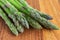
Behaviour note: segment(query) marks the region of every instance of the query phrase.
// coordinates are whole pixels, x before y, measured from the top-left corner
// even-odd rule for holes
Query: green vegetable
[[[27,10],[30,12],[30,16],[33,17],[35,20],[39,21],[41,25],[42,24],[44,27],[49,29],[50,28],[50,29],[59,29],[58,27],[47,20],[45,20],[48,19],[51,20],[52,18],[51,16],[48,15],[38,11],[38,10],[34,9],[28,5],[26,1],[23,0],[20,0],[20,2],[23,6],[25,6]],[[45,18],[47,18],[45,19]]]
[[[39,30],[41,27],[36,21],[34,21],[31,19],[32,20],[31,23],[29,22],[32,26],[35,27],[36,29],[38,29],[38,27],[40,27]],[[18,3],[18,1],[17,0],[15,0]],[[32,24],[34,24],[33,26]],[[31,23],[33,23],[31,24]],[[27,17],[26,17],[27,18]],[[30,19],[30,18],[29,18]],[[33,21],[33,22],[32,21]],[[36,24],[35,24],[36,23]]]
[[[0,8],[1,6],[0,11],[0,15],[4,20],[12,32],[13,34],[18,35],[18,31],[23,33],[24,29],[22,26],[24,26],[28,29],[29,29],[29,25],[31,25],[33,28],[38,29],[42,29],[42,27],[40,26],[42,26],[47,29],[50,29],[59,30],[59,28],[48,20],[52,20],[53,18],[49,15],[37,10],[38,9],[35,9],[28,4],[25,0],[0,0]],[[7,13],[5,13],[1,10],[3,10]],[[8,18],[9,16],[10,18]],[[11,20],[9,19],[11,18]],[[16,27],[16,28],[15,29],[15,27]]]
[[[50,29],[59,30],[59,28],[54,24],[50,22],[44,18],[41,17],[36,19],[40,19],[37,21],[45,27],[45,28]]]
[[[44,18],[40,16],[40,14],[34,10],[30,7],[31,8],[27,7],[24,6],[20,3],[20,5],[18,5],[18,7],[13,3],[15,2],[16,4],[16,1],[12,2],[11,0],[8,1],[12,4],[18,9],[23,12],[25,13],[23,14],[26,14],[35,19],[36,20],[45,27],[51,29],[59,29],[59,28]],[[21,4],[22,6],[20,6]],[[21,8],[22,8],[22,9],[21,10]],[[32,10],[33,10],[33,11],[32,12]]]
[[[40,15],[35,12],[37,11],[34,11],[34,14],[33,11],[31,11],[32,13],[29,15],[31,16],[36,20],[42,25],[46,28],[49,29],[53,29],[58,30],[59,28],[55,25],[44,18],[40,16]]]
[[[49,15],[45,13],[39,11],[35,9],[36,12],[40,14],[40,16],[48,20],[52,20],[53,18]]]
[[[24,29],[20,23],[17,27],[17,30],[22,33],[24,32]]]
[[[52,20],[53,18],[51,16],[39,11],[33,8],[29,5],[28,4],[25,0],[19,0],[18,1],[19,1],[18,3],[18,5],[20,1],[20,3],[25,7],[31,9],[33,11],[35,11],[41,15],[39,16],[46,18],[48,20]],[[16,0],[16,1],[17,3],[17,0]]]
[[[0,7],[0,15],[4,21],[5,21],[9,28],[12,32],[14,34],[17,36],[18,36],[18,32],[14,25],[13,24],[10,20],[5,14]]]
[[[13,21],[15,25],[16,26],[18,31],[21,32],[25,31],[24,30],[24,29],[20,24],[18,20],[16,19],[15,15],[10,12],[9,9],[5,7],[3,3],[2,3],[1,7],[3,8],[8,15]],[[1,1],[0,3],[1,5]],[[18,30],[18,28],[19,28],[19,29]]]
[[[17,5],[19,4],[14,0],[6,0],[9,2],[13,5],[19,10],[25,13],[26,12],[27,14],[27,12],[24,7],[23,5],[22,7],[22,4]],[[13,1],[13,2],[12,3],[12,1]]]
[[[36,21],[28,16],[25,16],[31,26],[36,29],[42,29],[41,25]]]
[[[23,17],[21,12],[20,12],[12,5],[6,0],[4,1],[1,0],[1,2],[3,2],[7,7],[8,8],[9,8],[11,13],[14,15],[16,15],[17,18],[23,26],[24,26],[28,29],[29,29],[29,25],[27,21],[24,16]]]

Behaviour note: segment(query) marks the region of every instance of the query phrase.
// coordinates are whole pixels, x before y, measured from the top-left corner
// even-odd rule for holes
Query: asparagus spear
[[[26,9],[22,6],[20,6],[20,8],[23,8],[24,11],[22,11],[26,13],[24,14],[27,14],[36,20],[41,23],[44,27],[54,29],[60,29],[57,27],[53,24],[44,18],[41,17],[36,11],[32,11],[32,9],[27,8],[28,11],[26,11]],[[14,2],[11,1],[9,2],[16,6],[14,3]],[[21,10],[22,10],[23,9],[21,9]],[[28,14],[28,12],[29,12],[29,13]],[[43,22],[42,23],[42,21],[43,21]],[[19,8],[19,7],[18,7],[18,8]]]
[[[27,13],[27,12],[24,7],[24,6],[21,5],[23,4],[19,4],[19,6],[17,2],[14,1],[16,0],[6,0],[9,2],[13,5],[19,10],[25,13]],[[12,1],[13,1],[13,2],[12,3]]]
[[[42,27],[36,21],[34,21],[31,19],[32,21],[31,22],[32,22],[32,24],[30,23],[32,26],[35,27],[36,29],[40,29]],[[33,26],[32,24],[34,24]],[[35,24],[35,23],[37,23]],[[20,15],[19,15],[20,16]],[[30,19],[30,18],[29,19]],[[33,21],[33,22],[32,21]],[[40,28],[39,27],[40,27]]]
[[[35,9],[34,11],[35,11],[40,14],[40,16],[48,20],[52,20],[53,18],[49,15],[45,13],[39,11]]]
[[[28,4],[25,0],[18,0],[18,3],[17,0],[15,0],[19,5],[19,1],[24,7],[32,9],[32,11],[35,11],[41,15],[39,16],[46,18],[48,20],[52,20],[53,18],[49,15],[39,11],[33,8],[29,5]]]
[[[17,36],[18,36],[18,32],[14,25],[13,24],[10,20],[5,14],[0,7],[0,15],[4,21],[5,21],[9,28],[12,32],[14,34]]]
[[[37,13],[35,10],[33,14],[33,10],[32,12],[31,10],[32,14],[30,14],[31,16],[41,24],[46,28],[49,29],[53,29],[58,30],[59,28],[57,26],[50,22],[46,19],[42,17],[38,14]],[[36,16],[36,17],[35,18],[35,16]],[[36,18],[37,18],[38,19],[36,19]]]
[[[33,28],[38,29],[42,29],[41,25],[36,21],[30,17],[26,15],[25,16],[26,18],[29,23]]]
[[[33,13],[31,12],[32,10],[34,14],[34,11],[36,11],[36,13],[45,18],[51,20],[52,18],[52,17],[46,14],[43,14],[37,10],[35,10],[33,8],[26,4],[28,3],[24,2],[24,0],[20,0],[20,3],[16,2],[18,1],[16,0],[15,1],[13,0],[14,1],[13,3],[12,1],[12,0],[8,1],[11,3],[16,7],[18,8],[16,9],[20,9],[19,10],[24,12],[25,13],[29,15],[30,14],[31,14]],[[19,5],[17,7],[16,5],[17,3]],[[26,11],[27,8],[28,11]],[[20,7],[19,4],[21,5]],[[16,3],[16,4],[13,4],[15,3]],[[23,7],[22,5],[23,3]],[[31,13],[28,13],[29,12]]]
[[[27,8],[25,6],[24,7],[23,6],[20,6],[20,8],[18,7],[19,9],[22,10],[22,9],[20,9],[21,8],[23,7],[24,9],[23,10],[27,10],[27,11],[22,11],[25,12],[25,14],[26,14],[30,16],[39,22],[40,23],[45,27],[50,29],[60,29],[52,23],[50,22],[44,18],[40,16],[40,14],[36,12],[35,10],[32,11],[33,10],[27,7]],[[13,3],[14,3],[14,2],[12,3],[12,1],[11,0],[9,1],[11,3],[14,5]],[[15,2],[16,3],[16,2]],[[15,5],[16,6],[16,5]]]
[[[28,5],[27,2],[23,0],[20,0],[20,3],[25,6],[27,8],[30,7],[30,10],[28,8],[29,12],[31,12],[32,17],[35,18],[36,20],[39,21],[43,26],[47,28],[51,28],[51,29],[59,29],[56,25],[53,24],[47,20],[45,20],[48,19],[51,20],[52,18],[51,16],[48,15],[38,11],[38,10],[34,9]],[[38,13],[41,15],[39,16]],[[33,14],[34,12],[35,14]],[[36,18],[35,18],[36,15]],[[45,19],[45,18],[47,18]],[[44,17],[44,18],[43,17]],[[36,19],[37,18],[37,19]],[[50,27],[49,27],[50,26]]]
[[[10,4],[7,0],[3,1],[1,0],[1,2],[2,2],[9,8],[11,13],[17,16],[17,18],[23,26],[24,26],[28,29],[29,29],[29,25],[27,21],[23,15],[22,17],[22,13],[17,10],[14,6]],[[18,17],[19,17],[19,18],[18,19]]]
[[[31,25],[33,27],[37,29],[41,29],[42,28],[39,23],[32,19],[27,16],[28,17],[26,17]],[[18,1],[16,0],[15,1],[18,3]],[[30,18],[31,20],[30,22],[29,20]]]
[[[22,33],[24,31],[24,27],[23,29],[22,24],[21,26],[19,22],[16,18],[15,15],[14,15],[10,12],[8,8],[5,7],[3,3],[0,2],[1,5],[0,6],[5,10],[8,15],[13,21],[15,25],[16,26],[18,31]],[[19,28],[19,29],[18,30],[18,28]]]
[[[39,21],[45,28],[49,29],[60,30],[60,28],[59,28],[54,24],[50,22],[44,18],[40,17],[39,19],[41,20]]]
[[[40,29],[41,27],[36,21],[32,20],[31,18],[28,18],[32,20],[30,24],[32,25],[32,27],[36,28],[36,29]],[[33,22],[32,21],[33,21]],[[32,23],[32,24],[31,24]]]

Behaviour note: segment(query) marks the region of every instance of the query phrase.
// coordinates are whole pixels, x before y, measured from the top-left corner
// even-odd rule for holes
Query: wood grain
[[[2,19],[1,17],[0,20],[0,40],[60,40],[60,30],[48,30],[44,29],[42,30],[38,30],[32,29],[32,28],[28,30],[26,28],[24,32],[25,33],[19,33],[19,36],[14,36],[11,32],[8,27]],[[59,27],[60,27],[60,0],[27,0],[28,3],[33,7],[43,12],[45,12],[50,15],[54,18],[51,22],[55,24]]]
[[[57,0],[39,0],[40,6],[40,10],[47,13],[53,17],[54,19],[50,22],[52,22],[57,25],[60,26],[60,18],[59,20],[60,16],[60,8],[59,1]],[[55,31],[57,30],[42,30],[43,34],[43,38],[41,39],[46,40],[60,40],[60,38],[58,37],[60,37],[59,33],[60,35],[60,30]]]

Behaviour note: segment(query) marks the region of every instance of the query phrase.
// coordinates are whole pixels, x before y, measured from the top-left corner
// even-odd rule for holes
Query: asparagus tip
[[[19,32],[23,33],[24,31],[24,29],[20,29]]]
[[[38,28],[35,29],[42,29],[42,27]]]
[[[17,27],[17,30],[22,33],[24,32],[24,28],[20,25],[21,26]]]
[[[15,33],[16,36],[18,36],[18,33]]]
[[[21,29],[20,32],[23,33],[24,31],[24,29]]]
[[[27,27],[28,30],[29,28],[29,26],[25,26]]]
[[[46,19],[50,20],[54,19],[50,16],[46,17]]]

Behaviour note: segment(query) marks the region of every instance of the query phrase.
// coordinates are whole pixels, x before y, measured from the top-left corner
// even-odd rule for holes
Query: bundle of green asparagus
[[[1,16],[4,21],[5,21],[9,28],[12,32],[13,34],[18,35],[18,31],[19,32],[23,33],[24,31],[24,27],[28,29],[29,29],[29,25],[36,29],[40,29],[44,28],[49,29],[59,30],[59,28],[55,25],[52,23],[48,21],[54,19],[49,15],[39,11],[36,9],[35,9],[28,4],[25,0],[0,0],[0,18]]]

